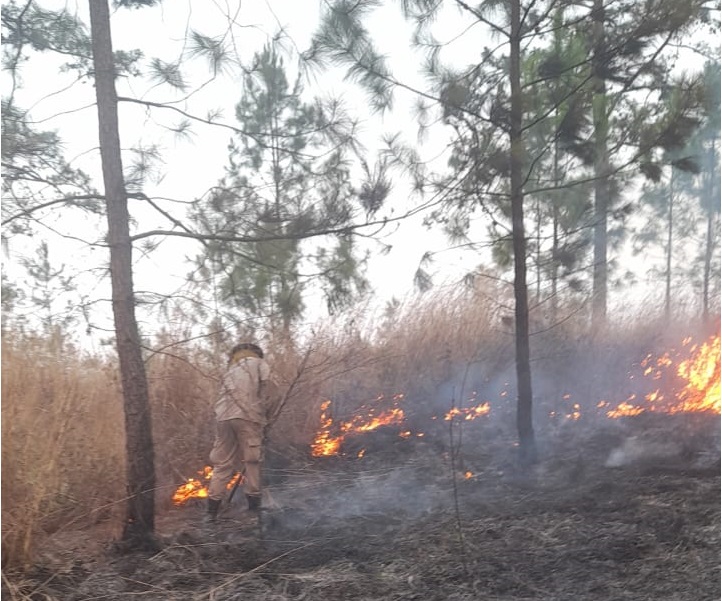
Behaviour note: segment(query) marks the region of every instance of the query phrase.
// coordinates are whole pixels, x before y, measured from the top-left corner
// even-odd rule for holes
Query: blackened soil
[[[673,420],[652,424],[630,421],[605,428],[556,432],[540,440],[540,462],[524,469],[516,464],[514,441],[492,432],[467,430],[462,449],[452,457],[441,445],[412,440],[413,452],[384,452],[384,445],[360,459],[309,460],[268,474],[270,481],[261,520],[253,519],[239,506],[228,507],[217,525],[204,526],[202,505],[167,509],[158,516],[158,552],[119,552],[118,547],[86,531],[49,544],[46,561],[28,571],[5,573],[3,596],[8,599],[121,600],[328,600],[532,600],[651,600],[701,601],[720,599],[720,478],[718,417],[683,429]]]

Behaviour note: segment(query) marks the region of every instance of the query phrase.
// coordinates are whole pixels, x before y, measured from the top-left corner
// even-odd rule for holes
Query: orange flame
[[[340,423],[336,429],[341,433],[333,437],[331,430],[335,424],[328,412],[331,401],[326,399],[321,405],[320,429],[311,446],[311,454],[315,457],[338,455],[345,436],[371,431],[383,426],[403,423],[405,415],[402,409],[395,407],[376,415],[374,410],[370,409],[366,415],[356,415],[351,420]],[[392,397],[395,403],[402,399],[404,395],[400,392]],[[381,395],[375,401],[382,401],[385,397]],[[360,453],[359,457],[364,456]]]
[[[396,406],[380,413],[373,407],[367,410],[365,415],[357,415],[347,421],[335,424],[333,418],[329,415],[330,400],[326,399],[321,404],[320,426],[311,446],[311,453],[313,457],[317,457],[339,455],[342,443],[348,435],[355,435],[374,430],[382,426],[403,424],[405,419],[404,410]],[[477,405],[464,408],[454,408],[445,414],[444,419],[450,421],[455,418],[470,421],[490,413],[491,409],[490,403],[486,401]],[[398,433],[399,437],[406,439],[412,436],[423,437],[425,432],[413,432],[406,428]],[[404,393],[393,394],[392,399],[395,405],[404,398]],[[375,399],[376,403],[385,399],[384,395],[380,395]],[[363,457],[365,451],[360,451],[356,457]],[[475,391],[469,400],[473,400],[477,396]],[[430,419],[436,419],[435,415]],[[332,432],[338,432],[335,436]]]
[[[632,405],[626,402],[622,402],[614,409],[606,412],[607,417],[615,419],[622,417],[628,417],[638,415],[644,411],[644,409],[640,407]]]
[[[205,467],[197,472],[200,478],[188,478],[186,482],[178,487],[174,493],[171,499],[174,505],[179,506],[194,498],[199,498],[203,499],[208,497],[208,484],[213,473],[213,468],[209,466],[203,466]],[[225,486],[229,490],[235,486],[237,480],[243,476],[238,472]]]
[[[331,400],[325,400],[321,405],[321,428],[312,445],[312,456],[316,457],[336,455],[338,453],[343,437],[341,436],[332,437],[329,431],[333,423],[333,419],[328,415],[327,411],[331,403]]]
[[[721,414],[720,363],[720,335],[715,335],[700,344],[693,343],[692,338],[685,338],[681,344],[687,355],[682,356],[682,351],[665,353],[655,359],[652,354],[647,355],[641,363],[643,376],[653,382],[662,381],[664,390],[659,388],[639,397],[644,399],[644,403],[635,405],[639,395],[631,394],[614,408],[612,403],[606,400],[598,401],[596,408],[612,419],[638,415],[646,411],[673,414],[685,412],[704,412]],[[329,411],[331,400],[324,400],[321,405],[320,428],[311,447],[312,455],[316,457],[338,455],[345,437],[371,431],[386,425],[402,424],[405,419],[404,411],[397,406],[379,413],[375,408],[369,409],[365,415],[358,415],[334,427],[338,434],[334,436],[331,432],[335,425]],[[181,505],[193,498],[206,498],[208,494],[208,484],[213,472],[211,466],[205,466],[195,478],[190,478],[176,489],[171,500],[176,505]],[[444,420],[450,421],[457,418],[470,421],[490,413],[491,407],[489,401],[466,408],[453,408],[444,415]],[[581,415],[581,405],[573,402],[571,412],[565,414],[566,419],[579,420]],[[392,400],[395,405],[404,398],[403,392],[392,395]],[[409,438],[413,435],[409,429],[398,432],[401,438]],[[237,473],[227,486],[230,490],[242,475]],[[360,459],[366,452],[362,448],[356,455]],[[571,401],[571,394],[564,394],[563,400]],[[472,472],[465,472],[465,479],[473,477]],[[384,395],[379,395],[375,400],[379,402],[384,400]],[[415,432],[414,436],[423,437],[425,432]],[[506,396],[506,391],[501,391],[500,397]],[[477,397],[475,391],[469,401]],[[558,413],[553,411],[549,414],[553,417]]]
[[[693,345],[691,349],[693,355],[679,363],[676,374],[687,383],[677,396],[679,402],[670,409],[670,413],[684,412],[711,412],[719,414],[721,409],[720,384],[720,336],[714,336],[699,346]]]
[[[565,415],[566,418],[575,421],[579,420],[581,416],[581,407],[579,403],[574,403],[572,407],[572,411]]]
[[[644,376],[654,381],[660,380],[668,383],[664,390],[657,388],[643,397],[647,404],[634,405],[629,402],[636,398],[633,394],[624,402],[620,403],[617,407],[606,412],[607,417],[614,418],[638,415],[644,411],[674,414],[685,412],[690,413],[708,412],[720,414],[721,405],[720,386],[720,335],[714,335],[701,344],[693,344],[692,338],[685,338],[682,342],[682,348],[689,347],[683,352],[667,352],[655,359],[651,354],[646,356],[641,364]]]
[[[445,414],[444,419],[446,421],[450,421],[456,417],[462,418],[467,421],[471,421],[481,416],[488,415],[491,409],[489,402],[485,402],[475,406],[467,408],[457,408],[455,407]]]

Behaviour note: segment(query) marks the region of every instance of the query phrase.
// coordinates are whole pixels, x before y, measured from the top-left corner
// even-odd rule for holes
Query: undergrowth
[[[123,406],[116,361],[113,356],[91,356],[63,340],[62,336],[37,337],[6,329],[2,335],[2,531],[3,561],[18,565],[30,565],[47,536],[60,530],[89,527],[100,522],[120,524],[124,511],[125,471]],[[435,403],[445,408],[473,389],[488,387],[496,380],[510,381],[513,404],[514,332],[493,293],[463,290],[429,295],[392,307],[379,318],[361,310],[320,326],[294,345],[264,341],[283,409],[271,433],[270,445],[287,458],[306,456],[318,426],[321,403],[330,399],[334,415],[342,418],[378,399],[401,393],[419,412]],[[151,399],[156,458],[158,512],[168,509],[174,488],[207,463],[213,435],[212,404],[225,357],[205,347],[176,343],[170,333],[156,344],[164,351],[147,354],[146,365]],[[672,335],[673,328],[646,320],[633,320],[613,327],[603,336],[591,337],[582,317],[569,310],[570,319],[551,325],[540,319],[532,319],[532,361],[537,377],[535,399],[548,412],[571,383],[591,399],[616,385],[594,366],[605,365],[619,371],[619,382],[626,377],[625,365]]]

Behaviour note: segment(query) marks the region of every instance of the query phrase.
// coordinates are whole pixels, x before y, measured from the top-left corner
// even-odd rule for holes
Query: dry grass
[[[208,463],[208,457],[213,439],[213,421],[212,406],[219,369],[208,365],[181,351],[176,350],[172,353],[155,354],[147,363],[147,374],[151,399],[156,468],[157,502],[159,510],[170,506],[170,499],[176,487]]]
[[[607,599],[694,601],[719,598],[719,468],[713,464],[701,465],[684,458],[647,460],[620,468],[605,468],[602,461],[623,437],[653,430],[658,441],[678,436],[678,419],[663,419],[653,427],[635,420],[609,424],[592,432],[582,429],[577,440],[561,439],[547,450],[547,460],[525,475],[514,469],[509,442],[475,421],[473,429],[489,453],[477,478],[459,483],[459,519],[455,514],[446,460],[429,441],[408,441],[414,448],[402,458],[394,447],[386,446],[361,461],[322,462],[271,488],[280,505],[266,513],[260,529],[239,510],[225,512],[217,528],[199,527],[200,508],[188,507],[165,513],[157,524],[165,545],[155,555],[106,555],[94,561],[87,557],[72,569],[39,570],[24,577],[9,577],[6,589],[13,599],[63,599],[67,601],[151,599],[277,600],[322,599],[348,600],[417,599],[486,599],[500,601]],[[715,425],[709,418],[698,423],[696,440],[702,449],[714,439]]]
[[[5,331],[2,346],[3,377],[2,382],[2,528],[3,560],[20,565],[32,563],[48,535],[62,529],[85,528],[104,520],[112,526],[122,520],[124,481],[124,438],[122,402],[115,360],[86,356],[58,339],[44,340]],[[411,402],[445,402],[497,373],[513,373],[513,337],[500,312],[497,290],[453,290],[426,296],[398,306],[394,312],[376,319],[362,309],[338,322],[319,327],[300,347],[267,345],[284,410],[270,434],[274,462],[307,462],[308,446],[318,426],[319,406],[324,399],[332,399],[335,416],[346,417],[378,397],[402,391]],[[212,402],[225,357],[209,357],[206,350],[175,346],[148,358],[147,367],[153,413],[159,512],[168,511],[173,489],[207,462],[213,434]],[[612,365],[623,382],[627,365],[658,341],[661,328],[650,323],[626,324],[603,339],[590,339],[578,322],[571,321],[533,337],[535,368],[551,376],[536,387],[542,406],[563,395],[562,383],[583,381],[582,392],[591,403],[622,384],[579,376],[585,370],[593,374],[595,364]]]
[[[123,413],[117,378],[113,369],[103,362],[87,358],[58,339],[45,340],[3,336],[2,351],[3,376],[2,381],[2,522],[4,559],[22,563],[29,561],[44,534],[55,531],[68,523],[87,524],[112,515],[115,502],[119,499],[118,491],[124,489],[123,430]]]

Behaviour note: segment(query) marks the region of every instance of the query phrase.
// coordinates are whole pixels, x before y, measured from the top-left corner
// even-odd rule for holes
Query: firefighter
[[[222,379],[219,394],[214,408],[216,419],[216,438],[209,457],[214,470],[209,484],[208,501],[208,520],[215,521],[229,482],[242,464],[245,469],[243,486],[250,512],[258,513],[261,507],[261,468],[264,428],[268,421],[269,401],[267,391],[271,371],[261,348],[253,343],[242,343],[235,346],[229,354],[227,369]]]

